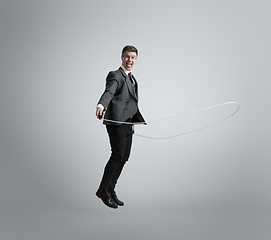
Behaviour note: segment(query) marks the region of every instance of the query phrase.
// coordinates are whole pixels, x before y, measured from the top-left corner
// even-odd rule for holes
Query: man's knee
[[[112,152],[110,159],[110,161],[112,161],[116,163],[118,163],[118,164],[123,162],[123,156],[122,156],[119,154],[113,154]]]

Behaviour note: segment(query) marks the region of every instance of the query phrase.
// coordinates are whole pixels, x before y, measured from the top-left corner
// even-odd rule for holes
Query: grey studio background
[[[0,240],[46,240],[127,239],[132,240],[145,239],[270,240],[270,202],[271,198],[270,183],[270,42],[271,2],[262,0],[252,1],[239,0],[231,1],[192,0],[188,1],[93,1],[79,0],[75,1],[1,0],[0,6],[1,72],[0,102],[1,106],[0,145]],[[147,121],[158,119],[230,101],[237,101],[241,107],[240,111],[230,119],[207,129],[168,140],[151,140],[135,136],[131,157],[121,177],[118,188],[119,197],[125,201],[125,206],[116,210],[105,207],[95,195],[106,162],[110,153],[108,139],[104,126],[94,117],[96,104],[104,88],[107,72],[116,69],[121,65],[120,57],[122,48],[128,44],[136,45],[140,54],[132,71],[139,82],[140,108]],[[135,131],[139,134],[159,135],[177,133],[195,128],[230,114],[235,108],[231,104],[219,108],[151,126],[138,126]]]

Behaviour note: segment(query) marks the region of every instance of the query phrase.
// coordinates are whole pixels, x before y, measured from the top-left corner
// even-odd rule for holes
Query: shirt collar
[[[128,74],[130,73],[130,71],[127,70],[127,69],[125,69],[125,67],[122,64],[121,67],[127,75],[128,77]],[[132,73],[132,72],[131,72]]]

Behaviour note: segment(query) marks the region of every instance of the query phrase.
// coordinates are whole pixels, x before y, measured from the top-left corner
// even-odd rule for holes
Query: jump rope
[[[219,104],[218,104],[211,106],[192,111],[173,116],[168,117],[151,121],[147,122],[139,122],[141,123],[135,122],[125,122],[117,121],[106,119],[103,120],[105,121],[120,124],[139,125],[145,124],[149,124],[175,118],[180,117],[186,115],[192,114],[198,112],[205,111],[209,109],[220,107],[226,105],[233,104],[237,107],[236,108],[231,114],[226,117],[212,123],[199,128],[194,129],[194,130],[183,132],[179,134],[169,136],[165,137],[156,137],[146,136],[138,134],[135,133],[134,135],[145,138],[152,139],[168,139],[178,137],[187,134],[193,133],[204,129],[215,125],[228,119],[234,115],[239,111],[240,107],[240,106],[238,103],[234,102],[227,102]],[[102,119],[102,116],[100,116],[100,119]]]

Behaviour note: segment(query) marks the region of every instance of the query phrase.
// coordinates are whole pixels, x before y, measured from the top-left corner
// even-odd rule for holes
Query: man
[[[136,80],[133,76],[131,72],[138,55],[138,50],[133,46],[124,46],[121,57],[122,63],[121,67],[118,70],[109,72],[109,73],[106,79],[106,88],[97,105],[96,116],[100,119],[104,117],[103,125],[105,123],[111,146],[111,155],[105,167],[102,179],[98,190],[96,193],[97,197],[101,198],[104,204],[112,208],[117,208],[125,204],[118,198],[115,191],[116,184],[125,164],[128,160],[132,144],[132,140],[134,127],[132,123],[139,122],[146,124],[138,108],[138,85]]]

